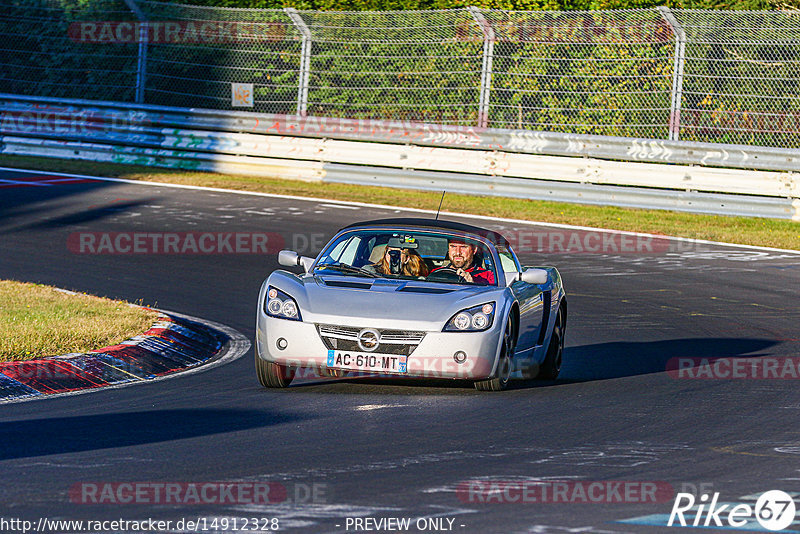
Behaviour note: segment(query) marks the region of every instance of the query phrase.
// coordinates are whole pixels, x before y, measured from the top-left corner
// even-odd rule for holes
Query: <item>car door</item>
[[[514,252],[510,247],[498,246],[497,251],[501,261],[501,266],[506,278],[506,283],[519,303],[520,311],[520,317],[519,332],[517,344],[517,353],[524,356],[538,344],[544,311],[543,294],[538,285],[530,284],[520,281],[521,266]]]

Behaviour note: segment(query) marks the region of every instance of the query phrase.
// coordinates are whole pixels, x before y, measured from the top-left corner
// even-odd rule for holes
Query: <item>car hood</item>
[[[294,280],[280,276],[276,277],[277,271],[269,281],[297,300],[303,319],[310,322],[324,323],[328,322],[368,326],[385,326],[389,320],[399,328],[426,328],[426,324],[443,325],[449,318],[462,309],[487,302],[500,301],[505,288],[493,286],[473,286],[401,280],[377,279],[349,276],[305,276],[301,278],[291,275]]]

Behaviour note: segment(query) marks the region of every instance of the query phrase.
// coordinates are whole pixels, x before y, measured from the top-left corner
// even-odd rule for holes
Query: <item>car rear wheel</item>
[[[500,360],[498,364],[497,374],[494,378],[486,380],[474,382],[475,388],[481,391],[501,391],[506,389],[510,380],[512,365],[512,357],[514,353],[515,343],[514,325],[510,317],[504,331],[500,355]]]
[[[550,341],[545,359],[540,368],[538,378],[546,380],[553,380],[557,379],[561,368],[564,345],[566,322],[566,313],[563,305],[561,305],[558,311]]]
[[[258,380],[263,387],[270,388],[283,388],[288,386],[294,378],[294,370],[286,366],[263,360],[256,353],[255,363]]]

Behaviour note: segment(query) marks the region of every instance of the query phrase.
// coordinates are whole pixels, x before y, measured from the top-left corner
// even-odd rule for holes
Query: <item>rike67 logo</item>
[[[709,503],[709,495],[704,493],[696,504],[694,495],[687,493],[677,493],[667,525],[671,526],[714,527],[725,527],[742,528],[755,526],[753,522],[753,518],[765,529],[772,531],[778,531],[788,528],[795,520],[796,506],[792,496],[780,490],[770,490],[759,496],[754,506],[744,503],[719,503],[719,492],[714,493]]]

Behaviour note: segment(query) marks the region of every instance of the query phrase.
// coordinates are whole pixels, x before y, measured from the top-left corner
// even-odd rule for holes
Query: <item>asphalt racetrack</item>
[[[719,494],[719,502],[751,503],[765,490],[800,491],[800,372],[800,254],[681,242],[632,251],[580,236],[581,247],[564,250],[573,230],[462,218],[515,237],[523,264],[558,266],[570,300],[565,362],[558,382],[527,381],[501,393],[481,393],[464,383],[301,379],[285,390],[263,390],[256,381],[252,349],[240,359],[208,371],[139,386],[0,406],[0,514],[4,520],[146,520],[172,521],[169,532],[268,531],[277,517],[279,532],[403,531],[388,518],[410,519],[409,531],[483,533],[552,532],[674,532],[691,529],[664,526],[677,492]],[[354,221],[416,213],[327,202],[88,180],[66,180],[60,176],[2,171],[0,175],[0,278],[37,282],[151,305],[223,323],[253,339],[257,293],[264,278],[277,267],[276,254],[247,254],[247,237],[219,253],[167,253],[154,249],[100,248],[102,235],[215,233],[236,236],[269,233],[268,247],[287,246],[312,256],[338,228]],[[740,370],[719,365],[704,377],[673,369],[676,360],[749,356],[756,363]],[[187,499],[187,487],[206,483],[233,483],[243,495],[212,494]],[[268,484],[270,503],[247,497],[247,489]],[[775,364],[781,379],[760,376],[758,361]],[[539,239],[554,251],[535,252],[523,243]],[[179,484],[180,491],[168,497],[157,484]],[[205,528],[186,529],[185,520],[204,521]],[[445,198],[444,211],[458,211]]]

